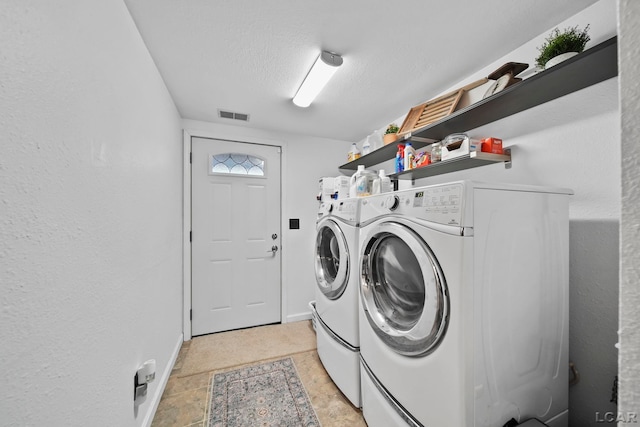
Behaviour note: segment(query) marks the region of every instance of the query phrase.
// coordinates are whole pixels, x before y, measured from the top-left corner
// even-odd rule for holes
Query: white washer
[[[361,407],[360,389],[358,306],[358,226],[360,199],[329,200],[321,204],[318,215],[315,254],[315,267],[317,283],[315,295],[317,350],[322,363],[334,382],[355,407]]]
[[[512,418],[519,422],[537,419],[552,427],[566,427],[568,422],[568,282],[569,260],[568,197],[570,190],[459,181],[366,198],[362,202],[360,220],[360,338],[363,415],[369,427],[410,426],[501,427]]]

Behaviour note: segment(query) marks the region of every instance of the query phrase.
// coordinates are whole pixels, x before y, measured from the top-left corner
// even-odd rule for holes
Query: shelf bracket
[[[511,169],[512,165],[511,148],[505,148],[503,151],[503,153],[509,156],[509,160],[505,162],[504,161],[505,169]]]

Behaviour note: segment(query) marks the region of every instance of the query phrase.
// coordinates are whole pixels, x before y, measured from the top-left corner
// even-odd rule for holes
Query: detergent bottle
[[[391,181],[390,177],[386,176],[384,169],[380,169],[379,171],[379,175],[377,179],[378,181],[379,179],[379,193],[382,193],[391,192]]]
[[[389,192],[391,191],[391,182],[390,178],[385,175],[384,169],[380,169],[378,176],[374,179],[372,187],[372,194],[377,194]]]
[[[357,195],[356,188],[356,184],[357,178],[361,175],[364,170],[365,166],[363,165],[358,165],[357,170],[351,177],[350,179],[349,192],[349,197],[354,199]]]
[[[375,172],[370,171],[366,170],[364,165],[358,165],[358,169],[352,176],[350,182],[350,197],[362,197],[370,195],[372,191],[372,187],[373,181],[376,176]]]
[[[411,142],[406,142],[404,152],[404,169],[405,171],[410,170],[414,168],[414,161],[416,153],[414,148],[412,146]]]
[[[373,181],[372,188],[372,194],[380,194],[381,192],[381,182],[380,177],[376,177]]]
[[[361,154],[356,144],[357,143],[352,143],[351,149],[348,153],[348,162],[356,160],[361,157]]]

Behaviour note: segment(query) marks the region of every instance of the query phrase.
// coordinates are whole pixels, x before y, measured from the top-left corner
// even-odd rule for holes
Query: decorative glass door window
[[[236,153],[223,153],[221,154],[210,155],[209,170],[209,175],[223,174],[242,175],[256,177],[265,177],[265,160],[251,155]]]

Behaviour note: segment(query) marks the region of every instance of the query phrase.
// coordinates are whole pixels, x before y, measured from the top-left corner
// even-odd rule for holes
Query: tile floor
[[[360,410],[352,406],[333,383],[323,367],[315,349],[315,335],[310,320],[280,325],[272,325],[193,338],[182,346],[153,420],[152,427],[181,427],[192,426],[207,427],[210,382],[215,373],[236,369],[241,366],[288,356],[292,357],[299,375],[306,389],[319,420],[323,427],[341,426],[366,427]],[[233,358],[222,366],[205,363],[205,360],[221,360],[223,355],[228,356],[232,350],[229,345],[235,345],[242,348],[242,355],[236,359],[240,364],[234,364]],[[266,342],[271,351],[263,351]],[[198,365],[208,370],[198,371]],[[276,354],[280,348],[283,354]],[[254,349],[253,353],[246,349]]]

